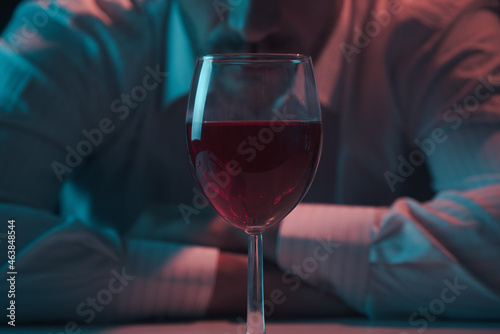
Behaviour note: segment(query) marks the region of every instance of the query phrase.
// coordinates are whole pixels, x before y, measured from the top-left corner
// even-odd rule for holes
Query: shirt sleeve
[[[213,248],[201,247],[137,239],[127,240],[121,238],[114,230],[89,226],[75,220],[62,221],[56,216],[25,207],[13,205],[1,205],[0,212],[4,227],[9,219],[14,219],[15,242],[17,252],[13,271],[7,267],[11,264],[4,261],[1,270],[0,288],[5,297],[10,288],[9,273],[15,271],[15,298],[17,322],[73,321],[78,324],[87,324],[103,322],[120,322],[158,318],[203,316],[211,298],[219,250]],[[2,297],[3,306],[8,307],[9,300]]]
[[[360,312],[374,318],[399,316],[409,318],[412,324],[440,317],[467,319],[498,319],[500,312],[500,268],[496,265],[500,260],[500,166],[498,158],[500,143],[500,129],[474,125],[449,134],[449,139],[438,150],[431,162],[433,175],[447,174],[450,183],[439,183],[442,187],[432,201],[420,203],[410,198],[401,198],[389,207],[362,207],[319,204],[300,204],[281,224],[277,252],[278,262],[283,269],[315,285],[342,296],[347,303]],[[471,156],[464,159],[463,154]]]
[[[162,53],[162,28],[168,13],[168,1],[59,0],[59,1],[26,1],[16,12],[12,21],[3,33],[0,42],[0,152],[2,159],[0,166],[0,237],[6,236],[8,220],[15,220],[16,242],[16,276],[15,293],[17,321],[72,321],[87,324],[97,321],[126,321],[155,317],[202,315],[211,297],[218,253],[217,249],[142,240],[124,240],[115,230],[72,219],[63,220],[59,215],[59,198],[64,178],[58,178],[53,165],[55,161],[67,161],[67,147],[77,147],[83,129],[89,129],[107,119],[107,124],[121,115],[113,113],[111,102],[123,92],[130,92],[137,82],[142,82],[144,67],[157,65]],[[9,288],[6,258],[2,254],[0,292],[6,297]],[[116,128],[112,135],[117,135],[119,122],[115,122]],[[78,164],[71,160],[65,168]],[[1,238],[0,245],[5,245],[7,239]],[[8,300],[2,297],[2,309]]]
[[[360,312],[374,318],[397,316],[408,318],[411,325],[420,326],[438,318],[479,319],[500,319],[500,267],[495,264],[500,262],[500,164],[499,158],[500,136],[499,114],[500,108],[499,84],[500,63],[497,37],[500,26],[498,16],[492,9],[498,9],[498,2],[480,1],[464,12],[447,28],[442,28],[436,38],[428,38],[423,47],[404,62],[414,61],[415,66],[395,71],[405,85],[399,86],[401,99],[410,103],[405,115],[408,128],[406,134],[412,143],[414,138],[434,138],[432,133],[438,134],[432,152],[424,154],[437,195],[428,202],[420,203],[410,198],[399,198],[391,206],[378,208],[346,206],[301,204],[281,224],[276,258],[282,268],[301,277],[312,284],[322,287],[343,297],[345,301]],[[378,191],[369,187],[366,191]]]
[[[416,321],[427,313],[434,319],[438,317],[466,319],[498,319],[500,308],[500,271],[496,265],[500,259],[500,218],[499,179],[494,185],[477,188],[469,191],[442,191],[432,202],[420,203],[408,198],[399,199],[390,208],[377,208],[312,204],[300,204],[281,224],[277,250],[278,263],[285,272],[295,274],[305,281],[341,296],[351,307],[372,318],[403,317]]]
[[[20,203],[53,211],[58,210],[58,196],[63,180],[88,159],[106,148],[106,143],[98,144],[91,148],[78,146],[86,132],[97,127],[111,138],[120,134],[124,125],[132,127],[137,117],[125,109],[114,106],[114,100],[118,97],[126,98],[124,92],[131,92],[137,83],[152,84],[145,81],[144,71],[147,67],[154,72],[163,52],[162,29],[168,16],[168,1],[120,1],[102,0],[80,1],[59,0],[55,1],[26,1],[16,11],[11,22],[3,32],[0,41],[0,146],[3,157],[9,157],[10,162],[0,164],[0,171],[4,177],[0,181],[0,201]],[[82,162],[68,154],[71,150],[81,152]],[[148,94],[162,94],[161,90],[157,89]],[[149,79],[153,76],[162,76],[162,72],[150,74]],[[127,116],[127,122],[119,122]]]
[[[388,53],[386,61],[391,64],[387,74],[393,84],[388,88],[394,92],[393,98],[399,106],[399,113],[406,138],[412,144],[416,138],[423,139],[436,127],[449,126],[455,128],[465,122],[473,123],[500,122],[500,113],[497,103],[490,103],[492,96],[498,95],[499,58],[498,32],[500,25],[498,0],[461,1],[421,2],[409,2],[404,12],[408,15],[402,22],[398,22],[386,46]],[[408,39],[407,34],[412,31],[416,31],[415,38]]]

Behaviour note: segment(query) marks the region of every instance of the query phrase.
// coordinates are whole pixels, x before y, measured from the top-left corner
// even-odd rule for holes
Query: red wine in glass
[[[299,202],[306,192],[315,171],[321,144],[321,123],[317,121],[292,121],[210,121],[202,123],[200,139],[188,140],[188,149],[192,168],[199,185],[216,211],[235,227],[248,231],[259,231],[275,224],[288,214]],[[192,138],[192,123],[187,123],[188,138]]]

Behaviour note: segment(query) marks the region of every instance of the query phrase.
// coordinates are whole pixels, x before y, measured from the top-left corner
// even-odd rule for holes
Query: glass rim
[[[198,56],[197,59],[198,62],[210,61],[215,62],[247,63],[249,62],[254,63],[258,63],[265,62],[263,63],[278,62],[292,62],[299,63],[311,61],[311,57],[309,55],[292,53],[228,53],[226,54],[210,54],[202,56]]]

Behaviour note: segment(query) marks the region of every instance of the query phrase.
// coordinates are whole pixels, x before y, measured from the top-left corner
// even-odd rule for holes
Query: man
[[[313,55],[324,119],[324,146],[321,164],[307,200],[318,204],[301,204],[282,223],[279,232],[271,231],[267,259],[277,261],[283,272],[270,268],[267,284],[267,313],[330,316],[351,314],[353,310],[372,317],[401,316],[430,321],[438,316],[482,319],[498,317],[500,306],[500,270],[493,265],[500,257],[498,242],[500,238],[499,107],[498,5],[496,1],[317,1],[314,6],[300,1],[200,1],[65,0],[24,4],[5,31],[0,56],[3,76],[0,83],[2,156],[9,158],[1,166],[2,220],[15,220],[17,254],[16,303],[20,320],[73,320],[82,322],[231,313],[244,311],[246,266],[242,236],[213,216],[193,185],[184,162],[184,123],[185,97],[192,73],[191,56],[219,52],[287,52]]]

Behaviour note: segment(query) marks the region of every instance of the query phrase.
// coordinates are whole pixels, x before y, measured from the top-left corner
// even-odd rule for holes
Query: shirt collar
[[[167,41],[166,46],[166,66],[168,75],[166,81],[165,89],[164,93],[163,106],[167,106],[175,100],[189,92],[191,82],[195,64],[195,55],[190,45],[186,31],[182,23],[180,12],[176,1],[173,0],[166,34]]]
[[[334,103],[334,95],[339,76],[345,61],[341,48],[342,43],[350,33],[349,28],[351,26],[353,9],[351,1],[342,1],[342,6],[338,21],[326,45],[318,59],[315,63],[315,73],[319,98],[322,106],[332,108]]]

